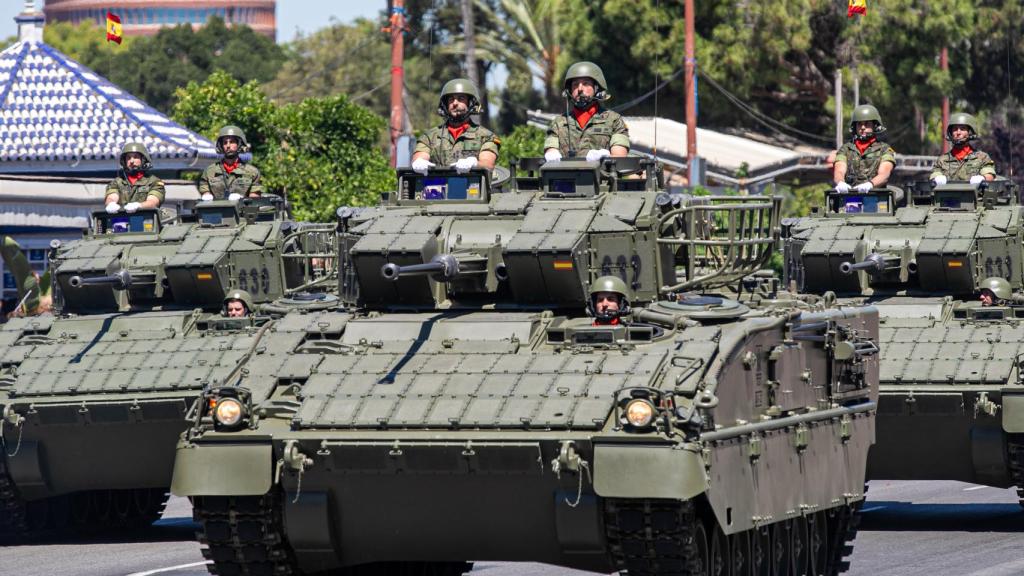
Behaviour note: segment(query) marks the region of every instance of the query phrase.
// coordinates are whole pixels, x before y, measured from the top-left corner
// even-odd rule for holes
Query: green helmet
[[[123,169],[127,169],[126,162],[126,156],[130,153],[137,153],[142,155],[143,159],[142,171],[148,171],[152,166],[152,158],[145,145],[139,142],[130,142],[123,145],[119,158],[119,164]]]
[[[856,107],[853,111],[849,125],[850,134],[856,136],[856,123],[863,122],[873,121],[875,125],[874,135],[878,135],[882,133],[886,130],[879,112],[875,106],[868,104],[864,104]]]
[[[946,127],[945,136],[948,141],[956,143],[961,142],[954,142],[951,132],[953,127],[960,125],[965,126],[969,129],[970,133],[966,141],[976,139],[980,134],[976,118],[970,114],[962,112],[957,112],[952,114]]]
[[[228,292],[223,301],[223,307],[225,312],[229,301],[236,300],[241,300],[245,306],[248,313],[253,312],[254,308],[253,299],[248,291],[240,289],[233,289]]]
[[[443,87],[440,93],[438,108],[438,114],[446,118],[448,117],[447,104],[446,100],[448,96],[459,94],[463,94],[470,97],[469,109],[468,114],[479,114],[481,110],[480,97],[478,87],[471,81],[464,78],[457,78],[447,82]]]
[[[594,99],[598,101],[603,101],[609,99],[610,95],[607,90],[607,84],[602,70],[597,64],[587,61],[580,61],[571,65],[566,71],[563,83],[563,96],[570,99],[571,82],[576,79],[583,78],[588,78],[593,79],[597,87]]]
[[[239,152],[247,151],[249,147],[244,131],[237,126],[232,125],[228,125],[221,128],[218,132],[216,139],[216,150],[223,155],[222,139],[230,136],[238,138],[240,142]]]
[[[982,281],[980,288],[980,290],[988,290],[992,292],[995,297],[1001,300],[1007,300],[1011,298],[1012,294],[1012,289],[1010,284],[1006,279],[999,277],[989,277]]]
[[[609,275],[598,277],[592,284],[590,288],[587,308],[589,313],[600,320],[608,320],[612,318],[629,314],[630,310],[629,301],[630,290],[625,282],[617,276]],[[620,298],[620,306],[618,312],[613,314],[599,314],[597,310],[595,299],[598,294],[608,292],[619,294]]]

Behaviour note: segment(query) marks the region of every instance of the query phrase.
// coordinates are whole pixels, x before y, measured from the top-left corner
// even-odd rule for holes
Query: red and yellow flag
[[[848,0],[848,18],[852,18],[856,15],[862,15],[866,14],[867,7],[866,0]]]
[[[120,17],[108,11],[106,17],[106,25],[107,35],[106,37],[108,42],[115,42],[120,45],[122,42],[122,26]]]

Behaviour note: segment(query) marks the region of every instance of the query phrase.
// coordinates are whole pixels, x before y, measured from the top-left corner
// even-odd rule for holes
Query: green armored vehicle
[[[333,271],[313,267],[311,255],[333,253],[334,227],[306,227],[282,220],[280,205],[267,201],[213,202],[198,205],[190,221],[164,220],[161,210],[116,213],[94,212],[92,227],[81,240],[52,248],[51,260],[55,299],[54,314],[13,319],[0,327],[0,407],[4,453],[0,454],[0,533],[17,536],[50,529],[94,529],[148,524],[160,516],[170,486],[175,445],[186,424],[186,411],[205,386],[215,385],[235,375],[254,351],[275,341],[264,327],[269,319],[260,314],[228,319],[220,312],[230,288],[244,289],[249,310],[262,303],[287,307],[288,295],[334,279]]]
[[[266,347],[226,386],[207,389],[178,451],[172,492],[192,498],[206,557],[217,574],[305,574],[353,567],[359,574],[454,575],[470,570],[472,560],[536,561],[599,572],[626,571],[631,575],[769,572],[777,574],[834,574],[843,571],[863,490],[867,452],[872,440],[877,371],[877,314],[870,308],[830,308],[819,299],[762,299],[757,309],[707,292],[760,269],[777,242],[778,199],[695,197],[662,193],[651,165],[635,159],[594,163],[564,160],[520,172],[496,194],[482,172],[401,172],[398,190],[373,209],[339,209],[339,291],[347,309],[289,314],[274,323],[275,332],[293,336],[288,346]]]
[[[898,206],[887,188],[864,194],[827,193],[826,206],[814,215],[784,223],[786,283],[794,290],[815,293],[832,291],[845,298],[874,305],[881,315],[881,375],[877,441],[869,460],[869,478],[917,480],[947,479],[1004,487],[1024,485],[1024,374],[1021,370],[1024,348],[1024,301],[1009,293],[1024,283],[1024,232],[1016,189],[1007,180],[984,183],[951,182],[934,188],[926,183],[909,188],[906,200]],[[1005,285],[993,306],[985,306],[977,297],[989,284]]]

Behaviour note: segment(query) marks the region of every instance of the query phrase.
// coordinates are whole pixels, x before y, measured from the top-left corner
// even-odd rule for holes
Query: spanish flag
[[[848,18],[853,18],[854,16],[859,14],[862,15],[866,14],[867,7],[866,4],[866,0],[848,0]]]
[[[108,11],[106,17],[107,42],[113,41],[120,45],[122,42],[122,26],[120,17]]]

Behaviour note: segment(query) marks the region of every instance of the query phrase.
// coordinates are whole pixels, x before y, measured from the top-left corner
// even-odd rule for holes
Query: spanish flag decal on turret
[[[106,25],[107,35],[106,37],[108,42],[115,42],[120,45],[122,42],[122,26],[120,17],[108,11],[106,17]]]
[[[866,14],[867,7],[866,4],[866,0],[848,0],[848,17],[851,18],[858,14],[862,15]]]

